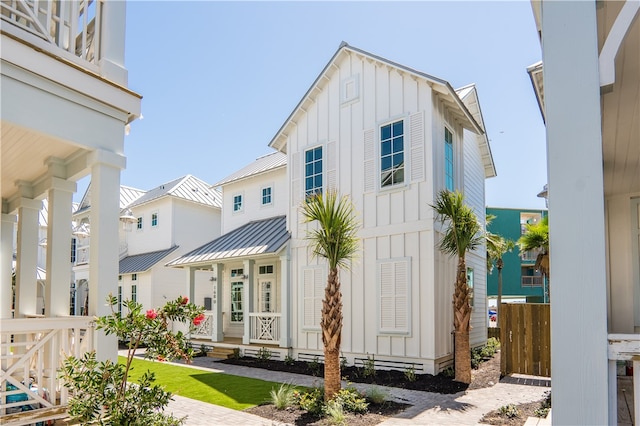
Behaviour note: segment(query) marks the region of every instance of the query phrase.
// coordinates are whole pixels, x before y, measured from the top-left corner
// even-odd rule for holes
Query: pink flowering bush
[[[97,362],[95,351],[85,354],[82,358],[68,357],[60,371],[60,375],[73,396],[69,402],[68,412],[72,419],[81,423],[141,426],[146,425],[179,425],[185,421],[163,413],[163,409],[170,402],[171,394],[158,385],[154,385],[155,377],[154,373],[148,371],[139,379],[138,383],[128,383],[128,376],[132,361],[138,348],[146,347],[145,358],[161,361],[176,359],[182,359],[189,363],[194,353],[184,332],[171,332],[171,322],[181,322],[187,325],[190,333],[205,320],[203,308],[190,303],[187,297],[180,297],[173,301],[167,302],[162,308],[143,311],[141,304],[131,301],[124,301],[122,314],[117,309],[118,299],[112,295],[106,300],[111,307],[112,314],[96,318],[97,329],[101,329],[108,335],[116,335],[118,340],[127,344],[127,356],[125,364],[109,361]]]

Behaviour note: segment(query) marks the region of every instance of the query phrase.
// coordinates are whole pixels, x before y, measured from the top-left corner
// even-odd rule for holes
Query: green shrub
[[[384,403],[388,397],[388,392],[377,387],[374,387],[369,389],[366,393],[366,397],[371,403],[379,405]]]
[[[338,403],[344,410],[348,412],[359,413],[365,413],[368,408],[368,404],[365,397],[361,394],[353,387],[348,387],[342,389],[335,394],[331,402]]]
[[[307,365],[313,376],[319,376],[320,372],[320,366],[319,359],[316,355],[316,357],[314,357],[313,361],[307,363]]]
[[[551,393],[547,392],[545,396],[545,399],[541,401],[540,407],[538,408],[534,411],[534,416],[542,418],[546,418],[551,408]]]
[[[272,357],[272,353],[268,348],[264,347],[263,347],[258,351],[257,356],[257,358],[262,361],[269,361]]]
[[[444,377],[451,378],[455,377],[455,370],[453,366],[448,366],[450,367],[446,367],[441,373]]]
[[[282,383],[278,389],[272,389],[270,392],[271,403],[279,410],[282,410],[290,406],[294,401],[293,397],[295,389],[292,385]]]
[[[367,359],[363,361],[363,377],[373,377],[376,375],[375,364],[375,357],[372,355],[371,357],[367,356]]]
[[[296,393],[293,394],[296,401],[300,408],[312,414],[316,414],[317,415],[322,413],[324,405],[324,390],[320,388],[314,388],[311,390],[300,394]]]
[[[414,382],[418,379],[417,378],[415,371],[415,365],[414,367],[413,363],[411,367],[407,367],[404,371],[404,377],[410,382]]]
[[[288,355],[286,355],[284,359],[284,364],[287,365],[293,365],[295,360],[292,356]]]
[[[345,369],[347,366],[347,361],[346,357],[342,356],[340,359],[340,366],[341,370]]]
[[[520,414],[518,409],[517,408],[514,404],[509,404],[499,408],[498,411],[500,414],[505,416],[509,418],[514,418],[519,417]]]
[[[324,410],[328,420],[331,425],[337,425],[341,426],[346,424],[346,418],[343,406],[339,402],[335,401],[330,401],[326,406]]]

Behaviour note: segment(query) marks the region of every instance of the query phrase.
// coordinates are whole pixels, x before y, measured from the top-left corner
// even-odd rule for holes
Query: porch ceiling
[[[16,193],[18,189],[15,185],[16,181],[25,181],[34,183],[46,174],[47,168],[45,161],[50,157],[55,157],[64,160],[75,158],[85,151],[79,147],[16,125],[3,120],[1,124],[0,138],[1,180],[0,190],[3,201],[11,199]]]
[[[616,56],[615,65],[616,76],[612,91],[605,91],[601,97],[604,174],[605,196],[640,192],[640,17],[636,16]],[[602,6],[597,11],[598,22],[599,48],[601,49],[610,30],[623,5],[623,2],[601,2]]]

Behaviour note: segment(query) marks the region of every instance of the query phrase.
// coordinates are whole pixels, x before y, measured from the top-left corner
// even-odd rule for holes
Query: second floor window
[[[137,285],[132,285],[131,290],[131,299],[133,302],[137,302]]]
[[[316,147],[305,152],[304,174],[305,178],[305,195],[311,195],[317,193],[322,193],[323,177],[323,169],[322,158],[323,156],[322,147]]]
[[[262,193],[261,204],[264,205],[270,205],[272,202],[272,187],[266,187],[262,188]]]
[[[158,213],[156,212],[157,213],[152,213],[151,218],[151,226],[153,227],[157,227],[158,225]]]
[[[401,120],[380,127],[380,157],[381,175],[380,184],[382,188],[404,182],[405,161],[404,140],[404,131],[403,126],[404,122]]]
[[[143,228],[143,219],[142,217],[138,217],[137,220],[137,230],[142,230]]]
[[[454,191],[454,157],[453,140],[453,136],[450,130],[445,127],[445,188],[450,191]]]
[[[238,212],[242,211],[243,207],[242,199],[242,195],[238,194],[233,197],[233,212]]]
[[[76,261],[76,256],[77,240],[76,238],[72,238],[71,241],[71,263],[75,263]]]

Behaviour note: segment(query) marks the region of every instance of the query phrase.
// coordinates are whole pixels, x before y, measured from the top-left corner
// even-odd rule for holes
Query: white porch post
[[[254,260],[245,260],[243,263],[244,274],[248,277],[245,281],[243,288],[243,321],[244,325],[243,344],[250,344],[251,332],[251,319],[249,314],[253,312],[254,298]]]
[[[224,341],[223,328],[223,317],[222,313],[223,311],[222,307],[223,303],[223,264],[219,263],[213,265],[213,278],[215,279],[213,282],[213,289],[212,308],[214,317],[213,320],[213,324],[212,341],[219,342]]]
[[[280,347],[284,347],[287,348],[291,346],[290,325],[291,296],[290,294],[291,290],[289,274],[290,263],[289,248],[287,245],[286,253],[280,256],[280,285],[281,305],[280,312],[281,316],[280,331]]]
[[[125,166],[125,157],[108,151],[97,150],[89,154],[88,162],[91,166],[91,208],[90,212],[91,238],[89,281],[89,315],[101,316],[109,314],[112,310],[104,304],[108,295],[117,295],[118,261],[119,234],[118,229],[119,222],[120,172]],[[116,337],[112,335],[106,336],[101,330],[95,334],[95,347],[98,360],[117,359],[117,344]]]
[[[15,201],[18,211],[17,249],[16,274],[16,284],[15,289],[16,293],[15,314],[15,318],[36,314],[37,304],[37,264],[39,236],[39,213],[43,202],[29,198],[23,197]]]
[[[544,0],[542,4],[542,34],[548,162],[551,281],[551,335],[553,419],[553,424],[608,424],[608,390],[607,316],[605,233],[603,190],[603,171],[596,7],[596,1],[574,2]]]
[[[128,72],[125,66],[125,44],[126,2],[122,1],[105,1],[98,4],[102,7],[102,24],[99,66],[101,75],[107,79],[126,87],[128,80]]]
[[[70,252],[71,242],[71,228],[72,200],[73,194],[76,190],[76,183],[56,177],[51,177],[48,183],[49,188],[47,192],[48,206],[48,212],[46,270],[45,303],[45,313],[47,317],[68,316],[70,312],[69,307],[69,296],[71,277]]]
[[[192,303],[196,303],[195,298],[195,274],[196,268],[192,267],[187,267],[186,269],[187,277],[188,289],[188,293],[189,301]]]
[[[1,217],[0,240],[0,294],[0,319],[11,318],[12,292],[12,282],[11,278],[12,274],[13,243],[14,235],[14,226],[16,222],[16,216],[2,213]]]

